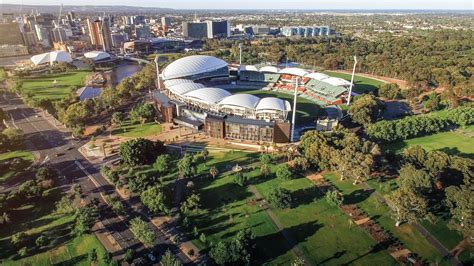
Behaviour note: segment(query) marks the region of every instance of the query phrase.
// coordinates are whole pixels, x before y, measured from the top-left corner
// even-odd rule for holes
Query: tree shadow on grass
[[[467,154],[462,152],[456,147],[444,147],[446,148],[437,149],[437,151],[440,151],[446,153],[450,155],[462,157],[472,159],[474,159],[474,154]]]
[[[82,255],[76,256],[68,260],[63,261],[61,262],[55,263],[55,265],[62,266],[78,265],[81,261],[86,260],[88,256],[88,254],[84,254]]]
[[[280,256],[283,255],[289,251],[299,243],[303,242],[316,233],[323,226],[315,221],[311,221],[313,222],[304,223],[294,226],[285,228],[281,231],[276,232],[272,234],[267,235],[258,237],[255,239],[256,247],[257,247],[255,251],[256,257],[255,263],[267,263]]]
[[[309,204],[322,197],[323,196],[320,192],[317,187],[313,186],[311,186],[311,187],[294,191],[291,193],[292,199],[292,208],[295,208],[301,205],[304,205]]]
[[[346,204],[356,204],[361,202],[368,198],[375,190],[373,189],[367,190],[363,189],[359,189],[354,191],[347,196],[346,195],[344,200]]]

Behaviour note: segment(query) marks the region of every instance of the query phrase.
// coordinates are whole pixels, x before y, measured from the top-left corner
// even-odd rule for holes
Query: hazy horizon
[[[80,4],[71,4],[61,0],[0,0],[0,4],[35,5],[62,5],[66,6],[70,5],[105,6],[120,6],[160,8],[185,9],[195,9],[204,10],[208,9],[217,10],[270,10],[281,9],[304,10],[441,10],[458,10],[473,11],[473,2],[469,0],[454,0],[447,3],[441,0],[428,0],[398,1],[383,0],[375,2],[366,0],[354,2],[349,0],[329,1],[321,1],[317,3],[310,0],[301,0],[293,2],[287,1],[262,0],[258,1],[241,0],[239,1],[213,1],[205,0],[201,1],[177,0],[170,2],[146,0],[142,1],[138,4],[133,0],[82,0]]]

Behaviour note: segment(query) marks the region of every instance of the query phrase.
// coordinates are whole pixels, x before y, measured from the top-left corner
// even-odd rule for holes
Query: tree
[[[141,193],[140,198],[143,204],[149,208],[152,213],[157,214],[161,212],[166,213],[170,212],[169,211],[168,203],[168,199],[160,186],[151,186],[153,187],[148,187],[146,190]]]
[[[266,177],[267,176],[271,173],[271,170],[268,164],[262,164],[260,167],[260,171],[262,175]]]
[[[278,188],[275,188],[268,194],[267,199],[268,202],[272,207],[277,208],[290,208],[292,204],[292,199],[291,192],[288,190],[280,187],[276,187]]]
[[[47,180],[54,180],[58,177],[58,173],[53,168],[47,167],[40,167],[37,171],[35,177],[36,177],[36,181],[39,182]]]
[[[147,122],[152,121],[155,117],[155,110],[152,104],[146,103],[135,106],[132,110],[131,110],[129,115],[132,121],[137,122],[144,121],[142,122]]]
[[[153,164],[153,168],[162,174],[168,173],[171,169],[171,157],[167,154],[162,154],[157,157],[155,163]]]
[[[203,149],[201,152],[201,154],[204,160],[208,160],[207,159],[209,155],[209,151],[207,149]]]
[[[93,111],[95,110],[91,110],[87,105],[87,101],[82,101],[84,102],[80,102],[74,103],[70,105],[63,111],[59,112],[59,118],[61,122],[62,122],[69,127],[72,128],[85,125],[85,122],[93,116]]]
[[[106,251],[104,254],[103,259],[104,263],[108,265],[112,262],[112,255],[111,253]]]
[[[343,194],[336,190],[334,190],[326,192],[326,200],[329,204],[333,206],[340,207],[342,204],[344,200],[344,198]]]
[[[438,110],[440,108],[440,104],[441,100],[439,95],[435,92],[432,92],[432,93],[428,95],[428,99],[424,102],[424,107],[429,110],[432,111]]]
[[[414,191],[418,191],[422,193],[427,193],[431,191],[433,184],[432,176],[423,169],[416,169],[414,166],[409,164],[410,165],[405,165],[400,169],[399,174],[399,178],[397,179],[397,183],[400,188],[406,190]]]
[[[111,120],[111,124],[121,127],[125,121],[125,117],[124,113],[120,112],[114,112],[112,115]]]
[[[418,196],[415,192],[411,190],[401,189],[397,189],[386,196],[387,204],[391,207],[393,215],[396,221],[395,226],[399,226],[402,222],[406,222],[413,223],[422,218],[426,216],[428,212],[427,207],[427,201],[422,197]]]
[[[193,156],[187,153],[178,161],[178,171],[181,177],[190,177],[195,174],[196,170]]]
[[[383,104],[374,96],[370,94],[366,94],[355,98],[355,100],[349,108],[348,112],[351,116],[353,121],[366,127],[370,124],[375,122],[381,114],[383,110]]]
[[[245,185],[247,181],[247,176],[245,176],[242,172],[238,172],[233,175],[233,179],[234,183],[240,186],[245,186]]]
[[[232,241],[226,242],[221,241],[211,247],[209,254],[216,263],[220,265],[229,264],[238,265],[249,264],[251,261],[251,255],[250,251],[252,250],[253,246],[252,240],[254,239],[254,236],[250,229],[245,229],[238,232],[236,236]]]
[[[271,163],[272,159],[271,155],[267,154],[261,154],[259,158],[261,166],[262,165],[267,164],[267,165]]]
[[[26,233],[22,232],[19,232],[12,235],[11,239],[11,243],[16,246],[18,246],[22,244],[26,239],[27,236]]]
[[[78,235],[80,236],[90,231],[90,230],[95,223],[98,217],[98,211],[97,206],[93,203],[88,203],[87,205],[77,209],[76,211],[75,218],[74,232]]]
[[[93,263],[96,262],[97,262],[97,258],[98,258],[96,249],[94,248],[90,250],[88,254],[88,260]]]
[[[181,266],[182,264],[178,259],[176,256],[174,256],[172,252],[168,249],[167,249],[160,261],[160,265],[163,266]]]
[[[446,188],[446,203],[450,210],[451,216],[449,226],[457,230],[467,238],[471,238],[474,237],[474,198],[472,195],[473,188],[471,183],[471,186],[466,185],[462,185],[458,187],[452,186]]]
[[[214,166],[212,166],[209,170],[209,174],[211,175],[212,179],[216,179],[215,178],[218,174],[219,173],[218,169]]]
[[[3,213],[0,217],[0,225],[6,225],[11,223],[11,218],[9,214],[5,212],[3,212]],[[1,209],[1,204],[0,207]]]
[[[391,99],[397,99],[401,97],[401,90],[397,83],[386,83],[382,85],[381,85],[378,91],[379,96],[384,98]]]
[[[195,194],[192,194],[182,203],[180,209],[182,213],[186,215],[190,213],[194,212],[198,210],[200,206],[200,199],[199,195]]]
[[[24,247],[20,249],[19,248],[18,252],[17,252],[20,257],[25,257],[28,253],[27,247]]]
[[[156,238],[156,236],[155,232],[151,229],[147,223],[140,218],[136,217],[130,221],[130,229],[135,236],[146,246],[152,246],[152,245]]]
[[[203,233],[201,233],[199,237],[200,242],[202,243],[206,243],[207,240],[205,234]]]
[[[4,147],[5,149],[9,149],[11,150],[20,148],[24,146],[24,143],[25,139],[23,131],[21,129],[17,129],[10,127],[11,128],[7,128],[2,131],[2,135],[5,136],[5,140],[4,140],[6,145]]]
[[[292,175],[292,173],[289,169],[288,165],[285,163],[286,164],[281,164],[276,167],[276,177],[280,179],[287,180],[291,179]]]
[[[124,256],[124,261],[128,262],[128,263],[132,262],[135,254],[134,250],[130,248],[128,248],[125,253]]]
[[[41,235],[35,240],[35,244],[38,248],[42,248],[45,245],[47,241],[47,237],[43,235]]]
[[[165,147],[161,141],[152,141],[147,139],[141,138],[135,138],[127,141],[121,144],[119,150],[119,155],[123,164],[130,166],[135,166],[147,164],[150,164],[155,161],[158,155],[165,152]]]

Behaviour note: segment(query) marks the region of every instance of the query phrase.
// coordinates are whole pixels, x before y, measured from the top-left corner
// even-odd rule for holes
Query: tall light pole
[[[160,78],[159,66],[158,61],[159,55],[157,54],[154,60],[156,66],[157,80],[157,87],[159,91],[161,91],[161,87]]]
[[[349,89],[349,93],[348,98],[347,105],[350,105],[351,99],[352,90],[353,86],[354,79],[356,66],[357,64],[357,59],[355,55],[354,58],[354,62],[352,74],[350,87]]]
[[[294,97],[292,115],[292,121],[291,138],[291,142],[294,142],[295,132],[295,127],[296,109],[297,97],[297,93],[299,82],[299,77],[296,77],[295,82]]]
[[[239,43],[239,53],[240,51],[239,56],[240,60],[239,58],[239,64],[242,65],[242,54],[243,44],[241,43]]]

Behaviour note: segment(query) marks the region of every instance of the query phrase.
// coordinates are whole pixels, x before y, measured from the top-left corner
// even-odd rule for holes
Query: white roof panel
[[[257,105],[256,108],[257,111],[266,110],[272,110],[287,111],[291,111],[291,106],[289,102],[275,97],[265,97],[260,100]]]
[[[84,54],[84,57],[87,58],[91,59],[95,61],[101,60],[105,59],[110,58],[110,54],[107,53],[102,51],[92,51]]]
[[[239,67],[239,71],[258,71],[257,67],[256,67],[253,65],[240,65]]]
[[[162,73],[163,80],[166,80],[187,77],[188,76],[214,71],[228,66],[228,64],[224,61],[215,57],[204,55],[194,55],[181,58],[171,63],[166,67]]]
[[[334,86],[350,86],[350,82],[344,79],[340,78],[333,77],[329,77],[329,78],[323,80],[323,82],[325,82]]]
[[[252,109],[256,106],[260,99],[256,96],[249,94],[236,94],[225,98],[221,100],[218,104],[220,106],[225,106],[223,105],[231,106],[244,107],[242,108]]]
[[[168,80],[164,81],[164,85],[167,87],[172,86],[183,83],[193,83],[193,81],[192,80],[184,79],[171,79],[173,80]]]
[[[222,99],[231,95],[232,94],[227,91],[219,88],[200,88],[202,89],[193,90],[188,92],[184,94],[184,97],[188,99],[189,100],[200,102],[206,104],[213,105],[221,101]]]
[[[329,76],[323,73],[313,72],[315,73],[312,73],[308,74],[304,77],[309,78],[321,81],[322,80],[329,78]]]
[[[175,84],[177,85],[167,87],[171,92],[178,95],[182,95],[188,92],[206,87],[203,84],[199,83],[181,83],[179,84]]]
[[[262,72],[275,73],[279,73],[280,69],[274,66],[263,66],[265,67],[261,67],[259,71]]]
[[[291,75],[298,76],[302,77],[308,74],[309,74],[309,72],[303,69],[299,68],[285,68],[279,71],[279,73],[283,74],[287,74]]]
[[[46,53],[45,53],[33,56],[29,59],[36,65],[48,63],[53,63],[58,62],[56,63],[63,62],[68,62],[66,63],[72,62],[72,59],[70,54],[64,51],[54,51]]]

